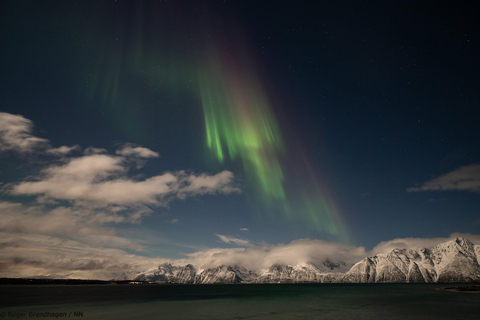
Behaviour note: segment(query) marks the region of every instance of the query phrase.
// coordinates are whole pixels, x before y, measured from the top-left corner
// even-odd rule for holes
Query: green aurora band
[[[283,187],[284,175],[278,156],[284,151],[283,140],[268,99],[257,80],[250,72],[249,68],[241,68],[237,66],[233,62],[222,64],[223,59],[215,50],[211,50],[207,57],[198,69],[198,79],[199,91],[204,111],[207,146],[218,162],[223,163],[227,157],[232,160],[240,158],[245,168],[246,176],[254,181],[253,185],[259,185],[262,196],[268,201],[285,199],[285,192]]]
[[[283,137],[270,100],[247,50],[248,42],[236,39],[238,43],[227,42],[230,46],[221,46],[222,42],[215,37],[192,47],[160,36],[157,44],[145,34],[139,17],[136,31],[130,38],[126,32],[117,42],[122,44],[111,45],[107,42],[99,40],[96,48],[98,65],[96,81],[91,82],[90,99],[99,98],[104,102],[105,111],[111,113],[114,120],[119,113],[114,110],[119,107],[123,99],[121,73],[144,79],[159,90],[173,94],[193,93],[201,102],[204,114],[206,147],[217,165],[224,167],[240,162],[244,169],[245,182],[248,188],[244,188],[245,194],[255,203],[261,202],[264,206],[251,210],[260,210],[262,218],[267,216],[276,221],[281,218],[292,227],[305,228],[331,236],[343,242],[350,241],[340,213],[325,186],[321,186],[315,174],[309,171],[300,180],[291,174],[292,169],[285,165],[289,150]],[[311,167],[305,157],[298,161],[290,155],[289,163],[298,168]],[[142,116],[129,117],[128,122],[141,121]],[[142,127],[139,122],[134,127]]]
[[[283,164],[287,149],[267,94],[258,77],[247,53],[240,50],[240,57],[235,57],[227,50],[220,50],[211,44],[197,64],[199,92],[203,106],[205,123],[207,146],[214,158],[221,164],[228,158],[232,160],[241,159],[251,189],[255,190],[253,197],[260,198],[266,206],[262,209],[262,213],[274,212],[276,219],[280,213],[289,221],[299,219],[307,222],[309,227],[321,232],[330,234],[344,242],[350,242],[339,212],[332,197],[325,188],[320,187],[310,163],[302,150],[297,150],[296,154],[302,154],[294,164],[298,170],[304,171],[302,180],[291,178]],[[287,190],[286,185],[294,186]]]

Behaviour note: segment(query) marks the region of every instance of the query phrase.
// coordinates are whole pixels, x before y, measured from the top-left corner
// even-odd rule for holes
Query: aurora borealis
[[[478,112],[479,43],[476,23],[464,4],[454,8],[441,4],[342,2],[327,1],[303,3],[236,1],[119,1],[5,1],[1,4],[1,71],[0,102],[0,166],[0,235],[22,239],[27,236],[55,239],[84,242],[86,246],[123,250],[129,254],[155,258],[183,258],[198,251],[216,248],[229,249],[284,244],[301,239],[315,239],[371,248],[380,242],[403,237],[444,237],[456,232],[479,233],[477,166],[480,162]],[[52,227],[32,230],[44,220]],[[84,175],[68,171],[77,167]]]
[[[234,57],[229,56],[225,57],[215,51],[209,53],[206,59],[198,67],[200,92],[205,118],[207,146],[219,163],[223,163],[227,158],[231,160],[241,159],[245,172],[245,176],[250,179],[248,186],[255,190],[255,195],[267,206],[262,208],[264,214],[273,208],[277,213],[273,218],[300,219],[308,226],[322,233],[329,233],[344,241],[348,239],[344,227],[336,215],[340,214],[334,210],[334,201],[327,202],[324,191],[319,188],[315,175],[311,172],[301,181],[296,181],[288,175],[283,160],[288,156],[297,168],[306,166],[307,159],[297,159],[298,155],[289,155],[292,151],[284,145],[284,140],[267,93],[255,74],[255,70],[249,62],[248,56]],[[292,189],[303,189],[301,193],[295,194]],[[286,190],[285,183],[290,184],[290,189]]]
[[[123,99],[120,94],[121,80],[120,74],[123,70],[146,82],[157,91],[169,94],[174,98],[183,95],[189,95],[196,99],[190,108],[202,108],[204,129],[203,138],[206,147],[203,156],[216,169],[227,168],[240,164],[241,171],[238,175],[244,182],[243,191],[252,203],[260,204],[259,210],[251,208],[252,214],[265,221],[279,219],[288,224],[290,220],[297,220],[301,227],[332,235],[339,240],[346,241],[348,237],[345,228],[336,216],[334,199],[327,201],[323,190],[318,187],[315,175],[308,174],[302,182],[288,175],[291,169],[286,166],[287,161],[297,167],[306,167],[305,160],[299,161],[295,155],[291,154],[283,136],[285,131],[276,116],[283,106],[273,104],[269,97],[277,92],[268,92],[264,83],[268,78],[263,75],[254,58],[248,39],[240,30],[235,22],[228,22],[234,40],[230,39],[212,22],[205,24],[201,34],[194,30],[196,24],[209,19],[201,16],[188,23],[176,21],[172,23],[179,34],[189,34],[196,39],[196,43],[186,43],[163,32],[166,28],[163,22],[154,23],[154,30],[147,33],[139,26],[152,24],[144,20],[147,15],[145,6],[138,6],[127,21],[135,26],[135,32],[129,32],[124,20],[118,22],[114,44],[101,53],[99,66],[93,78],[104,80],[91,83],[91,92],[99,92],[96,96],[104,103],[104,109],[117,108]],[[102,28],[100,23],[94,34],[103,41]],[[302,193],[291,192],[300,189],[306,190]]]
[[[233,160],[240,158],[244,165],[247,177],[251,177],[266,198],[278,200],[286,199],[283,187],[284,176],[279,159],[284,148],[282,136],[267,96],[247,63],[241,67],[236,60],[226,58],[226,64],[221,64],[223,57],[214,53],[210,53],[207,59],[199,68],[198,75],[201,100],[204,109],[207,145],[217,160],[222,164],[226,158]]]

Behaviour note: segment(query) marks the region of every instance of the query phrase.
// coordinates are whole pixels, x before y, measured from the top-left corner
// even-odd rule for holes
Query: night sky
[[[480,235],[480,79],[480,30],[478,15],[471,2],[433,1],[152,1],[1,1],[0,10],[0,231],[1,239],[0,276],[73,274],[79,270],[120,270],[120,265],[141,269],[133,261],[146,261],[145,265],[168,259],[182,259],[217,249],[282,247],[297,241],[337,244],[342,250],[372,250],[379,242],[402,238],[445,239],[455,234]]]

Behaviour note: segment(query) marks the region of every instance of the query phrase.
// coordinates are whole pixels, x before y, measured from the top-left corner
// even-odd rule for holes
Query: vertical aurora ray
[[[285,192],[283,187],[284,175],[279,158],[284,151],[283,140],[266,95],[258,81],[252,74],[249,67],[240,68],[232,58],[225,59],[214,49],[210,49],[207,57],[198,67],[198,79],[199,91],[204,111],[207,147],[219,163],[223,163],[228,158],[232,160],[240,159],[244,166],[247,179],[252,180],[254,186],[259,186],[260,191],[266,201],[285,200]]]
[[[343,223],[341,212],[330,190],[324,181],[314,169],[304,151],[297,147],[294,149],[298,156],[295,160],[296,166],[293,168],[296,174],[290,174],[297,178],[292,178],[292,184],[295,188],[289,190],[290,199],[294,208],[295,212],[299,212],[303,215],[303,219],[311,224],[310,227],[323,233],[333,235],[336,239],[348,244],[351,241],[344,222]]]

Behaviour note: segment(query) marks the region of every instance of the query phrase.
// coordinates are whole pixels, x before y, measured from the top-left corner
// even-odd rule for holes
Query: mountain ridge
[[[464,238],[457,238],[429,248],[410,249],[402,248],[396,248],[388,252],[367,257],[352,265],[342,262],[334,262],[328,259],[320,264],[307,263],[295,265],[279,264],[273,264],[269,268],[259,271],[249,270],[245,267],[221,265],[213,268],[199,269],[190,264],[183,266],[174,266],[169,263],[164,263],[157,268],[137,275],[134,280],[161,283],[196,284],[266,283],[424,283],[453,282],[471,282],[480,280],[480,246]]]

